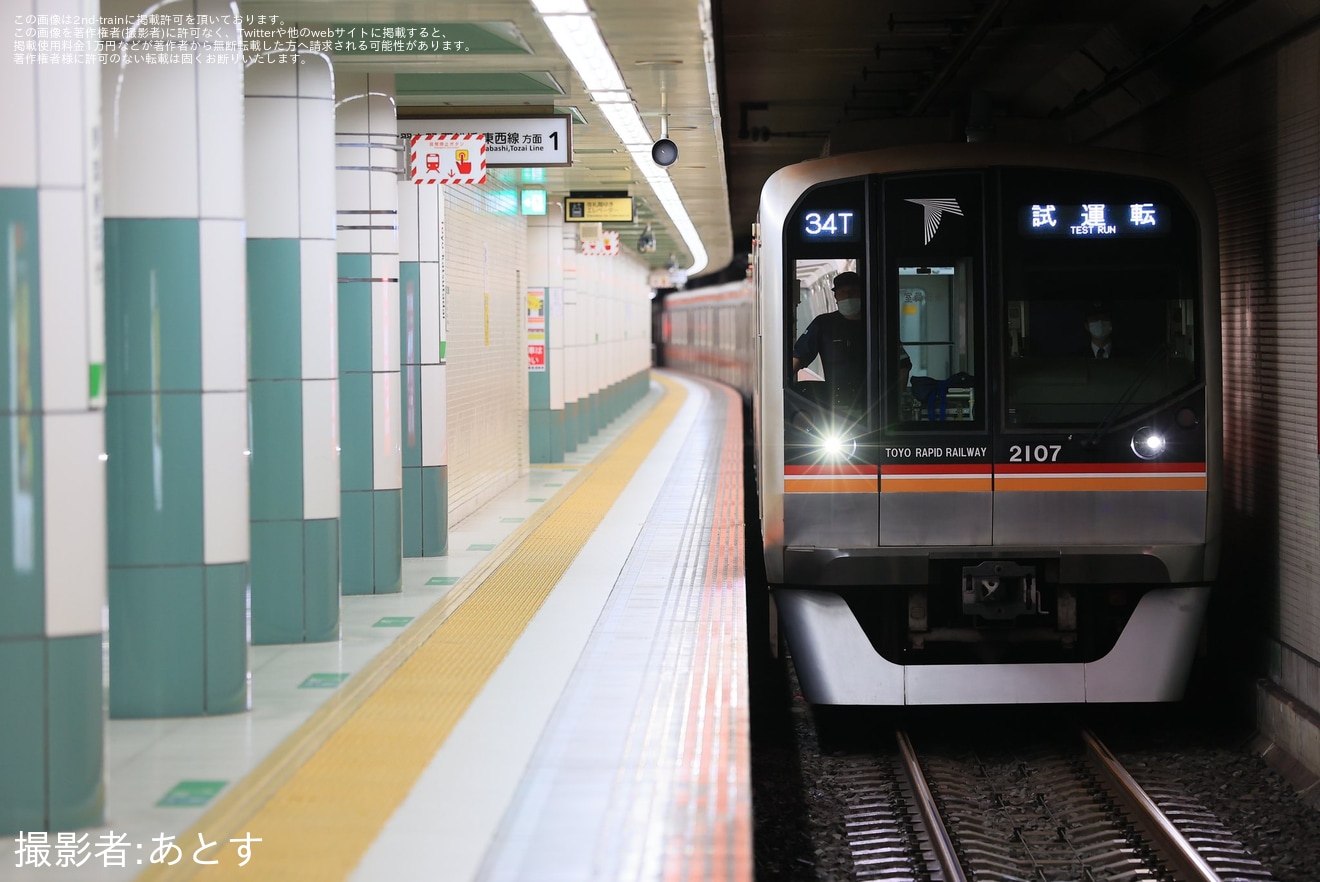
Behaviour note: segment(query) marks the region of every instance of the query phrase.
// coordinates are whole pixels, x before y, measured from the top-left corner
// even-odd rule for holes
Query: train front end
[[[762,361],[756,400],[762,522],[768,579],[805,696],[814,703],[866,705],[1171,701],[1182,696],[1217,568],[1220,394],[1214,211],[1205,189],[1195,178],[1140,157],[988,145],[950,145],[852,155],[803,163],[772,176],[763,194],[757,264]],[[835,315],[834,279],[852,271],[863,281],[863,310],[852,326]],[[819,355],[794,371],[791,352],[820,316]],[[848,357],[859,360],[852,374],[837,367]]]

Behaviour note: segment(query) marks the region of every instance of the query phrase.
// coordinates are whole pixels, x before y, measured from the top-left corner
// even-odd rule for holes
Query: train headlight
[[[1131,444],[1131,448],[1138,457],[1145,460],[1155,460],[1166,450],[1166,440],[1163,434],[1152,427],[1142,427],[1134,434]]]
[[[851,438],[847,438],[837,433],[829,432],[823,435],[819,443],[819,450],[826,456],[832,458],[842,458],[851,457],[856,449],[856,441]]]

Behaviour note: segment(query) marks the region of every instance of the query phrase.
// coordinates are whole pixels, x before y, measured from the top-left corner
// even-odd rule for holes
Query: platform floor
[[[658,373],[646,398],[557,466],[539,466],[451,531],[448,557],[404,561],[404,591],[392,596],[342,598],[342,639],[336,643],[250,648],[251,709],[225,717],[107,722],[107,826],[75,833],[77,868],[19,867],[13,839],[0,880],[232,878],[411,880],[750,879],[752,868],[739,404],[721,387]],[[165,835],[181,848],[162,853],[174,866],[150,862]],[[245,867],[240,841],[255,838]],[[56,836],[50,835],[50,863],[58,860]]]

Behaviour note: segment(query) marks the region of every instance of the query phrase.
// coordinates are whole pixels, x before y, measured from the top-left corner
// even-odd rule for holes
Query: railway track
[[[920,753],[906,733],[899,731],[895,749],[881,756],[853,756],[836,779],[848,806],[846,830],[857,879],[956,882],[964,880],[1033,880],[1037,882],[1102,882],[1106,880],[1156,880],[1160,882],[1263,882],[1274,878],[1216,819],[1176,784],[1144,769],[1141,783],[1093,733],[1083,731],[1070,742],[1004,751],[971,749]]]

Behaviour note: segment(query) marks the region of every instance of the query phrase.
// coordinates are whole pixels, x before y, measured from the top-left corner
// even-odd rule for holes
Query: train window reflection
[[[973,368],[975,357],[970,278],[966,260],[951,266],[900,267],[898,277],[898,320],[900,351],[892,354],[891,361],[902,390],[900,419],[906,422],[968,421],[975,418],[976,398]]]
[[[1150,408],[1185,390],[1196,381],[1195,314],[1192,298],[1179,296],[1178,280],[1172,271],[1078,267],[1067,271],[1027,272],[1025,298],[1007,300],[1006,321],[1007,377],[1007,421],[1011,426],[1078,425],[1112,424]],[[1120,292],[1120,296],[1106,297],[1105,292]]]

